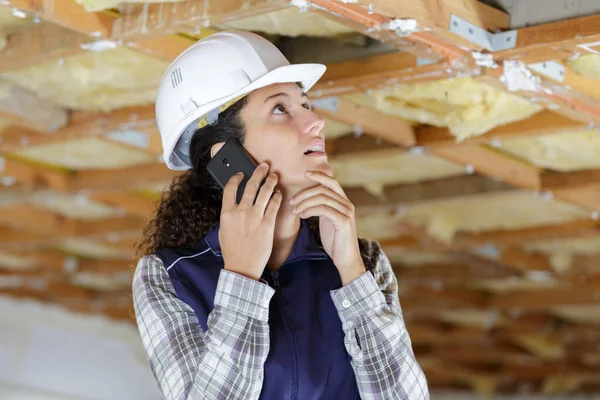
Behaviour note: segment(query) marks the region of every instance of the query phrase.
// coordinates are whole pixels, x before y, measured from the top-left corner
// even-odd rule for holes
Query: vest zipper
[[[283,310],[283,301],[280,295],[279,297],[280,307],[279,307],[284,326],[284,328],[288,341],[289,349],[291,354],[292,360],[292,389],[291,400],[297,399],[298,389],[298,372],[297,357],[296,352],[295,343],[290,326]],[[275,290],[280,291],[279,271],[271,271],[271,276],[273,280],[273,285]]]

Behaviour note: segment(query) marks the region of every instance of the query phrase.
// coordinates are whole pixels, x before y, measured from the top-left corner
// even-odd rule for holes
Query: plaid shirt
[[[275,291],[267,284],[221,269],[214,301],[214,308],[208,319],[208,331],[203,331],[192,308],[178,298],[162,261],[154,256],[145,256],[138,262],[133,281],[133,297],[137,323],[150,366],[164,399],[258,399],[261,392],[264,373],[263,366],[269,351],[269,302]],[[331,292],[332,301],[337,309],[345,335],[344,345],[350,356],[361,399],[430,399],[425,375],[414,357],[410,338],[404,323],[398,297],[397,282],[387,257],[382,252],[372,272],[367,272],[337,290]]]

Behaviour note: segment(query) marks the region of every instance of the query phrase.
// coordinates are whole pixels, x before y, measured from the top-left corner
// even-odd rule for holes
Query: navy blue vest
[[[344,346],[344,335],[339,317],[330,295],[330,291],[341,287],[341,278],[331,259],[317,243],[307,223],[303,219],[299,234],[290,255],[277,271],[266,270],[261,277],[277,290],[271,300],[269,309],[270,351],[264,366],[265,370],[264,381],[260,399],[299,399],[303,400],[318,399],[360,399],[354,373],[350,364],[350,358]],[[214,306],[214,299],[218,277],[223,266],[217,228],[193,246],[185,249],[162,249],[155,254],[162,259],[164,265],[168,266],[180,259],[168,272],[178,297],[193,308],[203,329],[207,330],[207,319]]]

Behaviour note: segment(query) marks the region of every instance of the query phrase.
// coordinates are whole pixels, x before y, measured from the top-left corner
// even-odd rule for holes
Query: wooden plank
[[[431,149],[432,153],[436,155],[457,163],[465,165],[471,165],[475,172],[493,177],[516,186],[531,189],[541,189],[540,173],[539,169],[520,160],[515,159],[483,146],[474,144],[461,144],[461,145],[442,147],[436,147]]]
[[[59,60],[62,58],[81,53],[84,51],[84,46],[90,42],[90,38],[85,35],[51,23],[41,23],[37,26],[28,30],[10,35],[7,40],[7,44],[5,48],[0,51],[0,72],[7,72],[21,69],[33,65]]]
[[[600,184],[591,184],[580,187],[574,187],[572,188],[568,187],[556,190],[553,193],[554,197],[567,202],[578,205],[591,211],[596,218],[600,212]]]
[[[169,169],[162,163],[153,163],[137,165],[120,169],[65,171],[55,171],[30,164],[26,162],[5,158],[4,163],[3,175],[17,178],[17,181],[38,187],[44,187],[66,192],[114,190],[119,189],[130,189],[136,187],[140,187],[169,180],[180,175],[182,171],[173,171]]]
[[[569,133],[589,129],[589,124],[573,120],[549,110],[544,110],[526,119],[499,126],[490,130],[483,135],[475,136],[465,139],[462,143],[467,143],[471,144],[480,143],[488,143],[493,140],[501,140],[515,138],[539,136],[554,134]],[[430,147],[439,146],[452,146],[457,144],[456,137],[452,135],[448,128],[443,128],[427,125],[423,125],[415,128],[415,133],[418,145]]]
[[[558,189],[573,188],[591,184],[592,183],[600,183],[600,170],[596,169],[587,169],[589,170],[561,171],[544,171],[541,175],[541,186],[550,189]]]
[[[179,35],[169,35],[167,36],[149,37],[151,38],[142,37],[135,41],[126,42],[124,46],[159,59],[170,62],[172,61],[195,42],[195,40]]]
[[[449,29],[450,19],[451,15],[456,15],[476,25],[493,32],[506,29],[509,27],[510,18],[509,14],[476,0],[465,0],[458,2],[451,0],[442,0],[433,2],[425,0],[417,0],[409,2],[400,2],[393,0],[359,0],[358,3],[364,5],[372,4],[374,12],[380,12],[386,15],[401,18],[407,18],[416,19],[422,27]]]
[[[567,238],[600,237],[600,225],[597,221],[590,219],[583,219],[577,221],[561,224],[557,224],[539,227],[516,230],[501,230],[489,231],[477,234],[470,234],[458,233],[452,242],[448,244],[439,243],[412,236],[403,236],[393,239],[380,241],[383,247],[395,247],[411,251],[427,250],[432,251],[465,249],[493,244],[497,246],[519,245],[528,242],[542,240]]]
[[[39,187],[47,187],[62,191],[66,191],[70,190],[72,177],[71,173],[49,169],[45,169],[37,166],[13,159],[8,158],[4,158],[0,168],[0,172],[5,176],[14,177],[17,181]]]
[[[473,174],[463,176],[440,179],[409,184],[405,184],[393,185],[384,187],[383,193],[383,197],[378,197],[368,192],[361,188],[345,188],[345,191],[351,201],[357,206],[391,205],[394,204],[407,204],[415,202],[450,198],[454,197],[463,196],[507,190],[512,188],[507,184],[482,175]]]
[[[116,170],[109,169],[103,170],[83,170],[75,172],[70,184],[70,189],[74,191],[85,190],[90,190],[95,191],[100,190],[129,189],[137,187],[141,187],[156,182],[162,182],[176,177],[184,172],[170,170],[162,163],[150,163],[148,164],[137,165]]]
[[[0,151],[7,152],[20,149],[24,146],[34,146],[66,141],[92,136],[104,135],[125,130],[132,130],[145,135],[148,143],[147,150],[155,154],[159,154],[158,145],[162,151],[162,145],[160,141],[160,136],[157,131],[154,106],[146,106],[126,107],[110,112],[98,112],[76,111],[71,114],[69,124],[49,134],[40,134],[26,129],[10,127],[2,131],[3,139],[0,145]]]
[[[5,85],[3,89],[4,93],[0,100],[0,118],[10,121],[16,125],[22,126],[39,131],[52,131],[65,126],[68,122],[68,114],[67,110],[54,104],[50,100],[43,99],[33,92],[15,85]],[[35,113],[30,111],[35,109]]]
[[[182,3],[147,4],[143,5],[128,4],[123,7],[122,14],[114,23],[113,30],[113,39],[129,41],[151,36],[158,36],[186,31],[193,27],[201,28],[209,25],[214,26],[238,19],[275,11],[291,6],[289,0],[221,0],[217,1],[199,0],[193,0]]]
[[[588,16],[523,28],[516,30],[517,43],[515,48],[497,52],[496,56],[500,59],[518,59],[526,63],[557,59],[564,59],[571,55],[585,51],[580,45],[584,45],[600,41],[600,14]]]
[[[382,89],[391,85],[415,83],[446,79],[452,77],[452,71],[445,62],[418,66],[416,57],[408,53],[392,53],[394,54],[379,55],[352,61],[328,64],[326,69],[332,73],[326,73],[321,80],[314,85],[310,92],[311,97],[318,98],[342,95],[365,91]]]
[[[109,13],[103,12],[87,12],[82,5],[70,0],[54,0],[50,1],[40,0],[7,0],[8,5],[18,9],[35,15],[44,20],[64,27],[77,32],[97,38],[110,38],[113,24],[115,17]]]
[[[147,199],[137,195],[120,191],[103,191],[91,194],[91,199],[108,204],[112,206],[120,208],[124,210],[129,214],[144,218],[149,218],[156,209],[155,201]]]
[[[411,126],[399,118],[388,115],[370,107],[365,106],[355,103],[343,98],[334,98],[332,107],[313,104],[318,113],[328,118],[347,124],[359,127],[370,134],[401,146],[411,146],[416,143],[413,130]]]

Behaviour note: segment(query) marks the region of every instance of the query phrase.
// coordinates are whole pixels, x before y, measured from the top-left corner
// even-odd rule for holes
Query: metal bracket
[[[492,52],[514,48],[516,46],[517,36],[517,31],[515,30],[497,33],[492,33],[480,27],[469,22],[462,18],[452,14],[450,20],[450,32],[458,35]]]
[[[598,42],[587,43],[578,45],[576,46],[586,50],[587,51],[596,54],[600,54],[600,51],[597,50],[592,47],[599,47],[600,45],[600,41],[596,41]]]
[[[315,99],[311,101],[312,106],[326,110],[332,112],[337,112],[339,107],[339,101],[337,97],[324,97],[326,98]]]
[[[553,61],[545,61],[537,63],[529,64],[528,65],[529,68],[541,74],[549,77],[557,81],[562,82],[564,81],[565,69],[563,65],[557,62]]]

